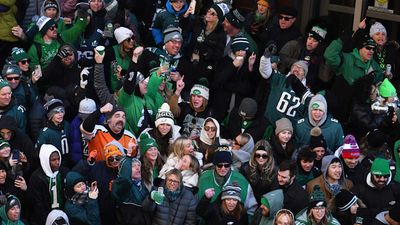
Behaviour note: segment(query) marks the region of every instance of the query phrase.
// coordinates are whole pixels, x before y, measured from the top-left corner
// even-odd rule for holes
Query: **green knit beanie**
[[[149,148],[150,149],[152,147],[156,147],[157,149],[159,148],[157,143],[155,139],[151,137],[148,133],[144,133],[140,135],[139,145],[140,151],[141,149],[141,154],[142,156],[145,155]]]
[[[326,208],[326,203],[324,194],[321,190],[319,185],[315,185],[313,188],[313,190],[310,196],[309,207],[309,208],[325,206]]]
[[[390,175],[390,169],[388,160],[381,158],[376,158],[372,164],[370,172],[374,175],[382,175],[382,176],[386,175]]]
[[[29,57],[27,53],[25,52],[23,48],[14,47],[13,49],[12,47],[12,51],[11,55],[13,60],[15,60],[15,62],[18,62],[24,59],[28,59]]]
[[[384,80],[379,87],[379,92],[382,97],[392,97],[396,96],[396,90],[392,83],[386,78]]]

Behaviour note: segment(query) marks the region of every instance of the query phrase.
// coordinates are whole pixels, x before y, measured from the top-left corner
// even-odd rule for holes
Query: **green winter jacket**
[[[307,208],[305,208],[296,215],[295,225],[313,225],[312,221],[310,221],[307,215]],[[328,218],[328,225],[340,225],[339,221],[332,216],[330,215]]]
[[[70,133],[70,124],[64,120],[63,129],[56,129],[53,127],[47,126],[42,129],[37,140],[36,145],[36,149],[40,149],[41,145],[46,144],[50,144],[54,146],[58,149],[59,149],[62,155],[68,154],[70,151],[69,147]]]
[[[0,6],[4,6],[8,8],[8,10],[4,12],[5,11],[0,11],[0,40],[10,42],[17,42],[18,38],[13,35],[11,31],[11,28],[18,25],[15,17],[17,13],[16,0],[0,0]]]
[[[6,209],[6,205],[4,205],[0,207],[0,213],[1,221],[1,225],[24,225],[24,223],[20,220],[14,221],[14,222],[9,220],[7,216],[7,213],[5,207]]]
[[[119,82],[115,72],[117,68],[118,64],[123,70],[127,70],[128,72],[130,61],[131,63],[131,58],[129,57],[124,58],[126,59],[121,58],[119,51],[119,49],[120,45],[114,45],[112,48],[114,52],[115,58],[115,63],[111,63],[110,66],[110,73],[111,71],[110,77],[111,81],[110,79],[111,90],[114,92],[119,90],[116,90],[119,88],[118,85]]]
[[[50,43],[45,43],[42,37],[35,39],[33,43],[28,52],[31,60],[31,67],[33,68],[37,65],[41,65],[42,69],[45,69],[57,53],[58,49],[64,43],[59,42],[69,43],[70,44],[77,40],[85,29],[87,25],[87,19],[82,18],[77,20],[73,27],[60,33],[58,38]],[[37,54],[39,53],[35,46],[41,46],[41,54]],[[40,55],[40,59],[39,56]]]
[[[394,180],[398,182],[400,182],[400,152],[398,150],[400,147],[400,140],[397,140],[394,145],[393,153],[396,167],[396,170]]]
[[[146,94],[144,95],[151,99],[154,102],[156,109],[160,108],[163,103],[165,102],[163,97],[158,89],[163,79],[161,76],[157,76],[157,72],[155,70],[151,75],[148,82],[148,87],[147,85],[148,90]],[[172,83],[168,82],[166,84],[166,89],[167,87],[170,91],[172,88]]]
[[[373,71],[375,72],[375,84],[383,80],[383,72],[379,65],[376,61],[372,59],[366,63],[362,61],[359,54],[358,49],[354,48],[352,53],[342,53],[343,44],[341,39],[336,40],[332,41],[330,45],[326,49],[324,55],[327,64],[331,66],[337,75],[342,75],[349,85],[353,84],[355,80]]]

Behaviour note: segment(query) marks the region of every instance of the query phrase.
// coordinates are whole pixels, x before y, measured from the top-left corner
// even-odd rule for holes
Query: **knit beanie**
[[[342,149],[342,158],[358,158],[360,155],[360,150],[358,145],[354,136],[349,134],[345,137],[344,142]]]
[[[105,115],[106,117],[106,121],[110,119],[115,113],[120,111],[125,112],[123,108],[119,107],[118,105],[114,105],[112,110],[111,112],[107,112]]]
[[[257,3],[257,4],[262,5],[265,7],[269,8],[269,3],[265,0],[258,0]]]
[[[229,12],[229,8],[227,4],[223,3],[217,3],[219,4],[214,4],[210,7],[213,9],[214,9],[217,14],[219,22],[221,22],[222,23],[226,14]]]
[[[55,25],[55,21],[54,20],[50,18],[45,16],[41,16],[36,23],[36,24],[38,27],[41,34],[42,35],[46,34],[47,30],[52,26]]]
[[[358,198],[354,194],[347,190],[343,189],[341,189],[341,190],[335,197],[336,205],[338,209],[338,210],[343,212],[347,210],[356,202]]]
[[[304,76],[306,76],[308,72],[308,64],[307,62],[303,60],[300,60],[294,63],[293,64],[292,66],[296,65],[302,68],[303,68],[304,72]]]
[[[14,75],[22,76],[22,72],[18,65],[12,64],[5,64],[3,68],[2,75],[4,79],[7,75],[15,74]]]
[[[296,9],[294,7],[288,6],[286,6],[279,9],[279,14],[288,15],[288,16],[297,17],[297,13],[298,13]]]
[[[208,100],[209,98],[209,93],[208,82],[207,78],[202,77],[202,78],[199,79],[199,82],[193,86],[190,92],[190,95],[197,95],[201,96],[206,99]]]
[[[221,193],[221,200],[228,199],[234,199],[240,202],[241,200],[241,190],[240,186],[239,186],[235,184],[227,184],[227,185],[223,187],[223,189]]]
[[[125,27],[118,27],[118,28],[114,30],[114,36],[117,41],[118,44],[120,44],[125,40],[132,37],[133,35],[133,31]]]
[[[318,147],[322,147],[326,149],[327,148],[327,144],[325,139],[324,138],[322,134],[322,130],[318,127],[315,127],[310,130],[310,142],[309,144],[311,149],[317,148]]]
[[[13,49],[12,47],[12,51],[11,55],[13,60],[15,60],[15,62],[18,62],[24,59],[29,59],[29,55],[25,52],[23,48],[14,47]]]
[[[178,40],[182,41],[183,40],[181,32],[181,28],[177,27],[175,27],[171,25],[172,26],[167,27],[163,32],[164,38],[164,44],[172,40]]]
[[[263,196],[261,199],[261,204],[268,208],[269,210],[270,206],[269,202],[267,198]]]
[[[357,42],[357,49],[361,49],[367,46],[371,46],[376,47],[376,43],[375,42],[371,37],[367,35],[363,35],[362,38],[361,36]]]
[[[232,164],[232,155],[230,151],[228,151],[229,149],[229,147],[225,145],[222,145],[218,147],[214,154],[213,163],[215,165],[222,163]]]
[[[170,105],[169,107],[168,103],[163,103],[159,109],[157,115],[156,113],[155,127],[157,127],[161,124],[168,124],[172,126],[174,125],[174,118],[173,114],[170,110]]]
[[[231,44],[231,49],[233,53],[234,53],[241,50],[246,51],[248,51],[250,47],[250,45],[248,39],[245,37],[234,37]]]
[[[60,99],[58,99],[53,98],[44,104],[45,111],[46,109],[46,114],[49,120],[57,113],[65,113],[65,111],[63,103]]]
[[[385,78],[383,82],[380,84],[379,89],[379,94],[383,97],[387,98],[388,97],[395,97],[397,95],[396,90],[396,89],[390,81],[386,78]]]
[[[58,7],[57,1],[56,3],[55,0],[46,0],[44,3],[44,11],[50,8],[55,8],[53,9],[59,10]]]
[[[287,130],[291,132],[292,134],[293,132],[293,128],[292,124],[290,120],[286,118],[282,118],[280,119],[275,122],[276,124],[275,135],[277,135],[281,132],[285,130]]]
[[[390,169],[388,160],[381,158],[376,158],[373,162],[371,166],[371,168],[370,173],[374,175],[390,175]]]
[[[314,207],[318,207],[325,206],[326,208],[326,203],[325,199],[324,194],[321,190],[319,185],[315,185],[313,188],[313,190],[310,196],[309,203],[309,209],[313,208]]]
[[[314,101],[311,106],[311,108],[310,106],[311,110],[318,109],[324,112],[325,113],[327,113],[327,106],[325,102],[321,101],[317,101],[319,100],[315,101]]]
[[[372,37],[373,37],[374,34],[378,32],[384,33],[387,34],[386,29],[380,22],[376,22],[372,25],[371,25],[369,34],[371,38]]]
[[[325,39],[327,32],[326,30],[318,26],[313,26],[311,30],[308,35],[310,37],[312,37],[318,41],[321,42]]]
[[[90,114],[97,110],[96,104],[93,99],[87,98],[85,98],[81,100],[79,104],[79,108],[78,112],[80,117],[83,118],[85,118]]]
[[[7,213],[12,207],[17,206],[18,206],[20,210],[21,209],[21,205],[19,200],[16,196],[12,195],[8,195],[10,196],[7,196],[7,202],[5,206],[5,212]]]
[[[9,83],[5,80],[0,78],[0,90],[5,87],[10,87]]]
[[[65,194],[66,194],[68,198],[70,198],[75,194],[74,187],[77,183],[81,182],[85,182],[85,180],[83,176],[79,173],[74,171],[71,171],[67,173],[65,180]]]
[[[4,139],[0,139],[0,150],[6,147],[10,147],[10,144],[6,141]]]
[[[238,29],[241,29],[243,27],[245,20],[245,19],[240,13],[237,9],[230,11],[225,17],[228,22],[234,27]]]
[[[144,156],[148,150],[152,147],[156,147],[158,149],[159,147],[155,139],[152,137],[147,133],[143,133],[140,135],[139,146],[139,147],[141,151],[141,155]]]
[[[244,98],[241,102],[239,106],[238,111],[239,116],[251,118],[254,118],[256,114],[258,109],[257,107],[257,103],[254,99],[250,98]]]
[[[369,147],[376,148],[378,148],[382,146],[386,143],[387,139],[387,138],[386,134],[382,132],[382,131],[378,129],[375,129],[367,133],[366,138],[367,136],[367,142]]]

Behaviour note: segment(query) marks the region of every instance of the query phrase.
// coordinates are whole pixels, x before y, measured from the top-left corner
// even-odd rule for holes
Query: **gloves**
[[[93,164],[96,160],[97,152],[97,150],[94,150],[90,152],[88,157],[87,160],[89,164]]]
[[[82,89],[86,89],[85,88],[88,83],[88,77],[90,72],[89,71],[87,67],[86,67],[81,71],[80,76],[80,86]]]
[[[63,48],[64,49],[59,50],[56,55],[58,57],[61,59],[65,58],[65,57],[69,56],[70,53],[69,53],[67,49]]]
[[[269,58],[273,55],[276,54],[277,50],[277,47],[274,41],[269,41],[266,46],[267,46],[264,51],[263,56],[267,58]]]
[[[291,87],[292,89],[295,93],[297,97],[301,98],[303,95],[307,90],[307,89],[303,84],[294,74],[290,74],[286,79],[286,88]]]
[[[90,199],[97,199],[98,198],[98,194],[99,192],[98,188],[93,189],[95,190],[89,191],[88,197],[89,196]]]
[[[79,8],[81,9],[76,10],[76,17],[79,18],[87,18],[89,15],[90,17],[90,15],[86,9],[85,9]]]
[[[151,194],[151,199],[155,201],[155,203],[159,205],[163,204],[164,198],[165,198],[164,194],[162,194],[157,191],[152,191]]]

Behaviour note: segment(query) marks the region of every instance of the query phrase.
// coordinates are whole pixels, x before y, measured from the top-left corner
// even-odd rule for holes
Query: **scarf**
[[[176,191],[172,191],[167,188],[164,189],[164,193],[167,198],[171,201],[175,201],[181,194],[182,190],[182,186],[180,186]]]
[[[63,190],[61,185],[62,183],[62,181],[60,173],[56,173],[58,174],[53,178],[50,178],[49,176],[49,190],[48,190],[50,194],[51,208],[53,209],[58,208],[62,208],[63,206],[63,197],[62,199],[63,194]]]
[[[229,178],[231,173],[231,169],[225,176],[222,176],[218,175],[214,170],[214,175],[216,183],[220,186],[223,186]]]
[[[84,191],[86,192],[80,193],[75,193],[71,198],[72,203],[75,205],[82,205],[88,202],[88,190]]]

